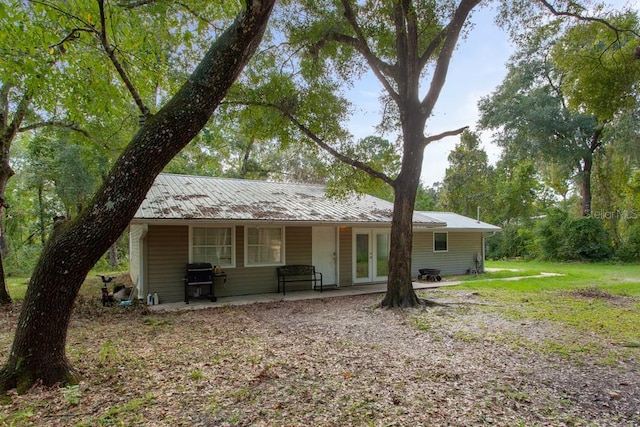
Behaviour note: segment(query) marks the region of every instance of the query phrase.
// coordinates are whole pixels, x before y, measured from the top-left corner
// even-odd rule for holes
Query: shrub
[[[625,262],[640,262],[640,224],[635,224],[628,228],[625,238],[618,246],[615,253],[615,258],[620,261]]]
[[[613,252],[610,235],[605,229],[601,220],[593,217],[580,217],[578,218],[568,218],[562,225],[561,229],[562,239],[558,249],[558,259],[563,260],[602,261],[610,258]]]

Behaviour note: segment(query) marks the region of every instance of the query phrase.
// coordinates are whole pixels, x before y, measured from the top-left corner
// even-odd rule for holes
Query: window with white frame
[[[448,251],[448,232],[433,232],[433,252],[444,252]]]
[[[234,227],[192,227],[192,262],[208,262],[215,266],[226,267],[232,267],[235,265],[234,248],[235,244],[234,231]]]
[[[246,266],[280,265],[284,263],[284,231],[283,227],[246,227],[246,261]]]

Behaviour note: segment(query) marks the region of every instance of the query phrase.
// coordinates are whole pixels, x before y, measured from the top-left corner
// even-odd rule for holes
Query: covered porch
[[[322,292],[310,290],[302,290],[287,292],[286,296],[279,293],[268,293],[238,296],[219,297],[216,302],[212,302],[205,298],[197,299],[191,299],[189,305],[182,302],[161,303],[157,305],[148,306],[153,311],[172,311],[195,310],[218,307],[244,305],[258,303],[269,303],[285,301],[291,301],[349,296],[371,294],[382,294],[386,292],[386,283],[373,284],[346,286],[337,287],[326,289]],[[459,281],[443,281],[437,282],[430,282],[414,281],[413,286],[414,290],[418,290],[436,288],[450,286],[454,286],[460,283]]]

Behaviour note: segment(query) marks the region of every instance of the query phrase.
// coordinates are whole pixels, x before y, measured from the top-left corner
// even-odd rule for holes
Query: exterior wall
[[[158,292],[161,303],[184,301],[184,278],[186,265],[189,261],[188,226],[167,226],[151,225],[148,230],[146,242],[148,248],[147,267],[148,293]],[[227,278],[225,284],[220,278],[215,281],[214,293],[218,297],[277,292],[277,279],[276,266],[254,267],[246,267],[244,257],[244,226],[236,226],[236,268],[226,268]],[[312,254],[312,227],[285,227],[285,264],[311,264]],[[303,290],[311,289],[311,283],[288,283],[287,290]],[[131,253],[132,265],[134,256],[138,256],[136,266],[140,261],[139,250]]]
[[[441,275],[453,275],[464,274],[470,268],[475,268],[475,257],[477,253],[480,258],[482,255],[482,232],[462,232],[448,231],[448,251],[444,252],[433,252],[433,232],[419,232],[413,233],[412,268],[412,277],[418,277],[420,268],[432,268],[441,270]]]
[[[147,273],[148,283],[147,292],[152,294],[157,292],[161,303],[168,302],[184,301],[184,276],[189,253],[188,242],[188,226],[168,226],[150,225],[147,234]]]
[[[169,226],[149,225],[145,241],[146,262],[146,281],[145,292],[159,294],[160,302],[178,302],[184,300],[184,277],[186,265],[189,261],[189,230],[187,225],[173,225]],[[433,253],[433,232],[414,232],[413,240],[414,244],[412,254],[412,276],[417,278],[420,268],[439,268],[442,275],[464,274],[468,268],[475,268],[474,257],[482,254],[482,232],[448,232],[448,252]],[[276,266],[254,267],[245,267],[244,252],[244,226],[236,225],[236,268],[226,268],[227,280],[224,284],[218,279],[215,284],[215,293],[217,297],[277,292],[277,279]],[[285,264],[312,264],[312,226],[293,226],[285,228]],[[339,286],[353,286],[352,267],[352,227],[339,227]],[[131,226],[131,268],[132,280],[140,269],[140,263],[145,261],[140,258],[139,238],[142,228]],[[311,283],[302,282],[287,284],[287,290],[304,290],[311,289]]]
[[[227,277],[226,285],[216,281],[215,296],[233,296],[277,292],[277,266],[251,267],[246,267],[244,257],[244,226],[236,226],[236,268],[226,269]],[[311,264],[311,243],[312,229],[308,227],[285,227],[285,264]],[[310,283],[292,283],[287,285],[287,290],[311,289]]]
[[[353,259],[353,254],[352,241],[353,239],[351,227],[339,227],[339,241],[338,245],[339,257],[339,286],[353,286],[353,269],[352,265]]]

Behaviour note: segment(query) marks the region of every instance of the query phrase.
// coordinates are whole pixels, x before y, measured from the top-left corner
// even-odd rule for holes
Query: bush
[[[640,224],[636,224],[628,228],[625,238],[616,249],[615,256],[616,259],[623,262],[640,262]]]
[[[539,258],[549,260],[572,261],[602,261],[610,258],[613,252],[610,235],[605,229],[601,220],[593,217],[571,217],[565,212],[558,210],[554,210],[544,219],[540,222],[537,228],[536,253]]]
[[[490,259],[505,259],[522,258],[526,259],[532,257],[531,249],[534,232],[531,225],[527,225],[511,223],[504,226],[501,232],[490,238],[486,239],[487,245],[487,257]]]
[[[563,238],[558,253],[559,260],[602,261],[611,258],[613,252],[610,234],[605,230],[603,222],[599,219],[591,217],[582,217],[578,218],[569,218],[563,223],[562,230]]]
[[[554,209],[549,212],[548,215],[538,222],[535,229],[534,248],[535,257],[545,260],[554,260],[559,259],[559,250],[563,237],[561,230],[563,225],[568,220],[568,214],[562,210]]]

